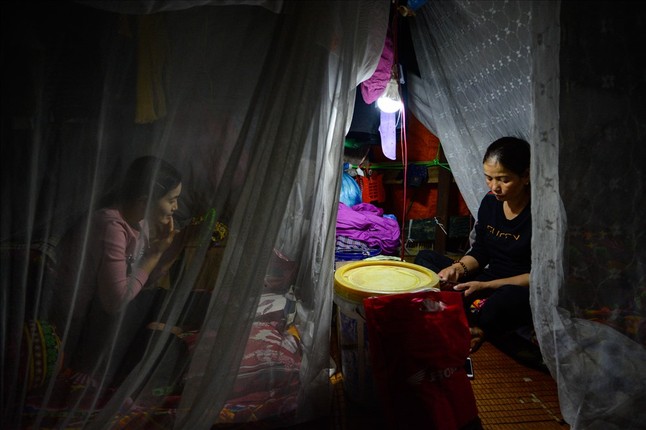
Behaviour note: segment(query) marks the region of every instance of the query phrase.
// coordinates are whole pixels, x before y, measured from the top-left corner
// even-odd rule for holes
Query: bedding
[[[300,385],[301,347],[298,332],[292,323],[295,304],[290,293],[282,294],[267,292],[261,296],[242,361],[230,398],[226,403],[214,424],[217,429],[246,423],[268,428],[288,424],[297,406]],[[129,410],[114,417],[114,424],[119,428],[168,428],[172,426],[181,398],[181,385],[162,391],[160,386],[154,394],[155,402],[141,402],[131,406]],[[66,422],[65,428],[78,428],[86,420],[96,415],[98,410],[91,412],[90,405],[73,412],[66,411],[66,405],[53,402],[45,406],[41,404],[43,390],[35,389],[28,396],[23,415],[23,429],[31,428],[39,413],[43,415],[39,428],[59,428],[61,423]],[[199,330],[183,332],[177,336],[184,344],[189,356],[199,335]],[[99,400],[99,405],[105,404],[112,392],[108,392],[108,397]]]
[[[225,428],[231,426],[275,427],[287,423],[296,410],[300,388],[300,371],[302,354],[299,335],[294,324],[296,305],[293,285],[299,265],[274,249],[237,377],[230,395],[214,425]],[[186,370],[199,334],[199,330],[208,310],[213,282],[220,267],[229,230],[209,213],[204,217],[194,219],[190,225],[197,229],[206,220],[212,230],[209,247],[194,288],[176,327],[171,331],[174,335],[165,349],[166,358],[162,360],[145,388],[144,396],[138,396],[136,402],[114,417],[114,425],[119,428],[171,428],[181,400],[181,390],[190,377]],[[44,320],[29,322],[21,329],[27,342],[22,342],[22,351],[16,346],[16,355],[20,352],[23,374],[29,376],[26,399],[24,403],[21,428],[81,428],[97,414],[115,392],[109,389],[98,401],[95,410],[90,403],[82,404],[73,412],[68,410],[69,375],[62,375],[54,382],[54,393],[47,405],[42,404],[59,352],[60,340],[54,328]],[[29,284],[37,289],[55,274],[55,247],[38,244],[31,247],[15,246],[2,248],[2,261],[16,271],[16,282],[23,271],[17,269],[27,263]],[[147,288],[164,293],[173,282],[161,278]],[[197,244],[189,241],[181,258],[192,259]],[[163,326],[163,322],[152,322],[153,325]],[[173,267],[165,277],[173,276]],[[145,336],[154,336],[153,328]]]
[[[232,391],[232,396],[221,412],[217,423],[243,423],[248,422],[288,420],[292,412],[296,410],[300,381],[299,377],[301,361],[300,342],[298,336],[291,330],[281,332],[275,325],[269,322],[256,321],[253,325],[248,343],[241,363],[240,370]]]

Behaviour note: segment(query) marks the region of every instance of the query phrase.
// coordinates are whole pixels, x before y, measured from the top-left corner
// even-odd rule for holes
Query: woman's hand
[[[463,291],[465,296],[469,296],[477,291],[485,289],[490,288],[486,282],[476,281],[467,281],[469,282],[460,283],[452,287],[456,291]]]
[[[174,229],[174,221],[171,216],[169,223],[164,225],[158,225],[156,229],[156,234],[154,238],[151,238],[149,245],[149,252],[155,254],[162,255],[172,245],[174,238],[178,231]]]
[[[480,281],[470,281],[456,284],[453,288],[456,291],[464,291],[465,297],[477,291],[485,289],[496,289],[506,285],[516,285],[529,287],[529,273],[511,277],[492,280],[486,282]]]
[[[478,269],[479,265],[478,261],[474,258],[468,255],[465,255],[450,266],[443,269],[438,273],[441,282],[453,284],[458,283],[459,279],[468,277],[470,273]]]
[[[439,278],[440,278],[440,282],[458,282],[459,278],[462,273],[462,268],[458,265],[454,264],[441,270],[438,274]]]

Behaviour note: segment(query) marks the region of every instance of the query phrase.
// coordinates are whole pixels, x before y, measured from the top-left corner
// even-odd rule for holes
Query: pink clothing
[[[134,230],[122,217],[117,209],[105,209],[98,212],[95,225],[98,229],[95,233],[100,240],[95,246],[101,246],[103,253],[102,258],[99,262],[96,278],[97,291],[102,304],[107,311],[117,311],[123,304],[127,303],[140,292],[148,278],[148,273],[138,268],[137,264],[143,255],[147,238],[138,231]]]
[[[381,57],[376,69],[371,77],[361,83],[361,94],[366,104],[371,104],[377,100],[384,92],[391,77],[391,73],[394,61],[394,49],[392,37],[389,30],[385,40],[385,42]]]
[[[106,313],[115,313],[139,293],[148,279],[148,274],[136,266],[143,253],[147,240],[147,234],[141,234],[145,229],[143,225],[137,230],[128,224],[116,208],[105,208],[94,213],[87,239],[83,240],[83,232],[78,232],[63,245],[64,259],[60,262],[58,291],[72,304],[73,291],[77,290],[77,299],[74,313],[76,317],[83,317],[95,293]],[[74,287],[78,282],[78,288]]]

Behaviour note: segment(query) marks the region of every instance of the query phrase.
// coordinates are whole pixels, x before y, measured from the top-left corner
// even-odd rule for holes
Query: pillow
[[[255,318],[255,322],[264,322],[271,323],[278,329],[282,329],[285,327],[287,306],[288,301],[286,297],[280,294],[267,293],[261,295],[260,301],[257,308]]]
[[[232,393],[232,399],[256,393],[262,398],[269,399],[278,393],[286,393],[298,387],[301,361],[300,344],[298,338],[291,333],[279,331],[272,323],[258,321],[253,324],[234,387]]]

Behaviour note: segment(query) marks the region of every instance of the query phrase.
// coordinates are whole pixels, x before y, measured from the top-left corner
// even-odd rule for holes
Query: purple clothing
[[[398,250],[400,234],[399,225],[397,221],[391,218],[383,217],[383,210],[369,203],[361,203],[356,205],[351,208],[340,202],[337,216],[336,235],[348,237],[365,242],[369,247],[379,246],[384,254],[393,254]]]

